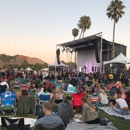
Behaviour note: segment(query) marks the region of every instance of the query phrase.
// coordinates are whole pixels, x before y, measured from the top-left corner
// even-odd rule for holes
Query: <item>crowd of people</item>
[[[41,118],[36,121],[34,128],[34,130],[39,123],[43,126],[47,128],[53,128],[62,125],[66,128],[68,124],[71,119],[73,120],[77,110],[72,104],[72,100],[73,100],[71,96],[73,93],[84,94],[84,96],[80,99],[82,103],[82,116],[80,119],[82,123],[83,124],[87,123],[88,124],[95,124],[100,123],[100,119],[95,104],[108,105],[114,111],[120,114],[126,114],[124,115],[130,114],[130,109],[129,111],[130,106],[129,97],[130,99],[129,86],[129,77],[125,76],[125,74],[121,72],[119,76],[115,78],[113,73],[108,74],[90,73],[89,74],[78,72],[56,71],[48,71],[50,72],[42,71],[36,71],[18,70],[17,72],[12,69],[11,70],[1,69],[0,72],[0,87],[4,85],[6,86],[6,91],[14,92],[15,83],[22,79],[23,84],[27,84],[29,86],[27,90],[17,91],[16,93],[17,101],[18,103],[20,97],[26,95],[26,96],[30,96],[33,91],[35,93],[34,96],[38,104],[40,104],[39,97],[41,95],[50,95],[50,102],[44,103],[43,106],[43,116],[41,116]],[[70,96],[65,96],[65,91],[67,92],[68,88],[73,86],[76,89],[72,93],[68,95]],[[114,86],[116,89],[113,99],[109,99],[109,95],[111,90]],[[54,113],[52,112],[53,104],[58,104],[58,113]],[[96,96],[96,102],[92,102],[94,101]]]

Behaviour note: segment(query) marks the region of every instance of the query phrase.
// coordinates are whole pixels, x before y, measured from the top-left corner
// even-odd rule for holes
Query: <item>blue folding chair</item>
[[[40,99],[40,103],[43,103],[51,101],[50,100],[50,95],[42,94],[40,94],[39,99]]]
[[[76,89],[73,85],[73,87],[69,87],[67,91],[69,93],[73,93],[77,90]]]
[[[110,89],[109,94],[110,95],[114,95],[116,91],[117,87],[116,89],[116,86],[114,86]]]
[[[92,81],[87,81],[86,83],[88,86],[89,87],[92,85]]]
[[[4,115],[5,113],[5,112],[14,110],[13,111],[15,117],[16,114],[16,110],[17,112],[16,105],[16,93],[12,92],[2,92],[1,95],[1,110]]]

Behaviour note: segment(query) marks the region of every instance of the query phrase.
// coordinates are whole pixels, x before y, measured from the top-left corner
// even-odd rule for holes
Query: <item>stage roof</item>
[[[90,50],[94,48],[95,47],[94,43],[100,42],[99,43],[101,42],[101,37],[100,37],[96,35],[92,35],[92,36],[85,37],[77,40],[75,40],[68,42],[56,45],[58,46],[71,48],[77,51],[79,51],[79,49],[83,49],[86,48],[86,50]],[[102,45],[105,50],[107,46],[105,46],[109,44],[111,47],[112,43],[113,42],[108,41],[103,38],[102,41]],[[121,46],[121,44],[115,43],[118,47],[118,45]],[[122,45],[122,46],[126,47],[127,46]]]

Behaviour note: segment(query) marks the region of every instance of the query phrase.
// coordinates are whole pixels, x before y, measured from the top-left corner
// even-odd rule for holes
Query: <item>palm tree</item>
[[[74,37],[74,41],[75,39],[78,35],[79,34],[79,30],[75,28],[72,30],[72,34]]]
[[[112,43],[113,41],[112,48],[112,58],[116,57],[115,56],[115,48],[114,44],[115,36],[115,24],[118,23],[119,19],[123,17],[122,16],[126,13],[122,10],[124,10],[125,6],[124,6],[122,1],[118,0],[112,0],[110,4],[107,9],[107,14],[108,18],[111,18],[109,19],[114,20],[113,31],[113,39]]]
[[[85,34],[86,29],[89,29],[91,25],[91,20],[89,16],[83,16],[81,17],[80,18],[80,19],[77,25],[78,25],[79,29],[81,29],[80,37],[78,38],[81,38],[81,36],[84,37],[84,32]]]

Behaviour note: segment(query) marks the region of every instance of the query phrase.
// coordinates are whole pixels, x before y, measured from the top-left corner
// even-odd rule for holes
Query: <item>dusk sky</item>
[[[112,41],[113,23],[106,15],[106,7],[110,4],[111,0],[0,0],[0,54],[14,55],[18,54],[33,57],[39,58],[48,63],[52,63],[56,61],[55,60],[56,44],[64,43],[73,40],[72,29],[76,27],[80,17],[85,15],[90,16],[92,23],[91,28],[85,32],[85,37],[91,35],[95,34],[99,32],[103,32],[103,38]],[[127,46],[127,56],[130,60],[130,0],[123,0],[125,7],[126,5],[125,11],[125,15],[119,21],[116,25],[116,29],[115,42],[123,44]],[[61,57],[60,59],[65,61],[67,60],[67,56],[61,52]],[[79,37],[75,38],[78,39]]]

